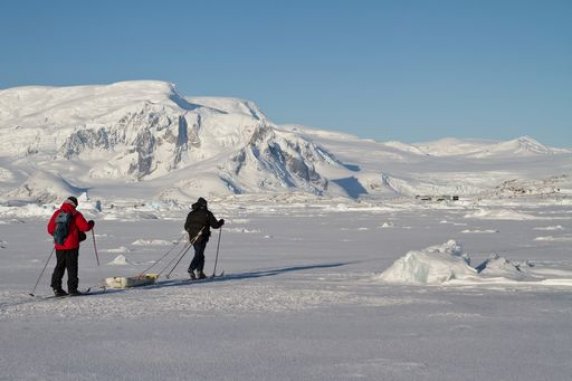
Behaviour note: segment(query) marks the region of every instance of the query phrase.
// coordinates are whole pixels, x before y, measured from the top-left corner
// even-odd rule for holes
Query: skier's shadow
[[[249,279],[253,279],[274,276],[291,272],[303,271],[316,269],[333,268],[347,265],[357,262],[340,262],[323,264],[319,264],[278,268],[272,268],[246,272],[226,274],[222,276],[211,277],[201,280],[192,281],[187,279],[170,279],[158,281],[152,285],[137,287],[135,289],[151,289],[197,285],[204,283],[219,282],[224,282]],[[105,293],[109,294],[128,291],[133,288],[129,288],[125,289],[108,289],[105,291],[96,293]]]
[[[273,268],[265,270],[261,270],[249,272],[232,274],[227,275],[220,277],[220,281],[243,279],[256,278],[280,275],[281,274],[291,272],[302,271],[314,269],[329,268],[344,266],[356,262],[338,262],[336,263],[322,264],[301,266],[297,266],[281,268]],[[217,280],[216,277],[211,280]]]
[[[321,269],[345,266],[356,262],[352,261],[350,262],[340,262],[301,266],[296,266],[277,268],[273,268],[261,270],[238,273],[226,274],[222,276],[210,277],[204,279],[191,281],[190,279],[171,279],[161,280],[147,286],[124,288],[109,288],[99,291],[93,292],[89,295],[96,294],[110,294],[121,293],[132,290],[145,290],[169,287],[178,287],[196,285],[204,283],[219,282],[225,282],[237,280],[252,279],[261,278],[278,275],[295,271],[301,271],[317,269]]]
[[[187,279],[170,279],[158,281],[151,285],[138,287],[118,289],[107,288],[96,286],[100,288],[91,292],[85,297],[94,297],[100,295],[108,295],[119,294],[130,291],[171,287],[177,287],[197,285],[204,283],[217,282],[224,282],[238,280],[253,279],[274,276],[286,273],[316,269],[332,268],[344,266],[359,262],[357,261],[351,261],[347,262],[341,262],[321,264],[266,269],[254,271],[238,273],[233,273],[215,277],[211,277],[201,280],[191,281]],[[52,297],[45,297],[41,299],[30,299],[26,296],[26,300],[14,303],[0,303],[0,311],[5,308],[31,303],[44,302],[59,299]]]

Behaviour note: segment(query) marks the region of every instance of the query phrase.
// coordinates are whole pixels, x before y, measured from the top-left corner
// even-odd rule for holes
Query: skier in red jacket
[[[85,233],[93,228],[95,224],[93,220],[87,221],[81,213],[77,211],[78,201],[76,197],[71,196],[66,199],[58,210],[54,212],[48,223],[47,228],[49,234],[53,236],[56,233],[58,216],[61,212],[70,214],[70,220],[67,229],[67,234],[61,243],[54,242],[56,252],[57,262],[52,275],[51,282],[51,286],[56,296],[64,296],[68,295],[62,288],[62,281],[65,271],[67,270],[68,281],[67,283],[69,295],[75,296],[82,294],[78,291],[78,261],[80,241],[84,240],[86,237]]]

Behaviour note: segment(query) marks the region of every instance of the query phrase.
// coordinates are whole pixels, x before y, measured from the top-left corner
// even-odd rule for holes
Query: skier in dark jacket
[[[55,247],[57,262],[52,275],[51,282],[51,286],[56,296],[64,296],[68,295],[62,288],[62,279],[66,270],[68,278],[67,284],[69,295],[76,296],[82,294],[78,290],[78,259],[80,242],[86,239],[85,233],[93,228],[95,224],[93,220],[86,221],[83,215],[76,209],[78,202],[76,197],[71,196],[66,199],[58,210],[55,211],[49,221],[47,227],[48,233],[53,236],[56,232],[58,215],[63,212],[71,215],[71,220],[68,226],[68,233],[63,243],[59,244],[55,242]]]
[[[192,209],[187,216],[184,228],[189,234],[189,238],[193,244],[195,254],[188,269],[191,279],[203,279],[207,276],[203,273],[205,259],[204,252],[211,233],[210,228],[218,229],[224,225],[224,219],[217,220],[213,214],[207,207],[207,201],[201,197],[192,205]]]

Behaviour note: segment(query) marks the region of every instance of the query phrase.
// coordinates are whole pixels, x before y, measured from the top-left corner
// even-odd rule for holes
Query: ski
[[[82,291],[81,290],[79,295],[69,295],[66,297],[70,297],[85,296],[91,294],[91,287],[88,288]]]
[[[219,274],[218,275],[216,274],[211,275],[210,279],[221,277],[223,277],[225,275],[224,270]]]
[[[45,296],[41,296],[29,294],[31,296],[36,300],[41,301],[39,300],[59,299],[72,298],[94,294],[91,292],[92,288],[90,286],[88,289],[82,290],[80,295],[71,295],[57,296],[53,295]]]
[[[219,274],[214,274],[205,278],[199,279],[188,279],[184,281],[187,283],[195,283],[202,282],[211,281],[218,278],[224,277],[224,271],[223,271]]]

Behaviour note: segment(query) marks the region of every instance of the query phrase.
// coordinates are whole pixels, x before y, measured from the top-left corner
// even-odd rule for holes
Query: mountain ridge
[[[272,192],[284,193],[299,192],[318,197],[377,198],[401,196],[412,197],[419,193],[446,193],[476,194],[490,190],[516,177],[527,180],[566,175],[570,169],[568,165],[570,150],[547,147],[527,136],[504,142],[447,138],[427,143],[411,144],[392,141],[384,143],[337,132],[311,129],[300,125],[277,125],[252,101],[229,97],[191,97],[179,95],[174,84],[160,81],[128,81],[111,84],[64,87],[30,86],[0,90],[0,201],[17,199],[45,202],[61,197],[60,192],[85,189],[111,197],[123,197],[129,188],[141,198],[188,200],[202,194],[217,196]],[[551,163],[558,162],[555,168],[545,167]]]

